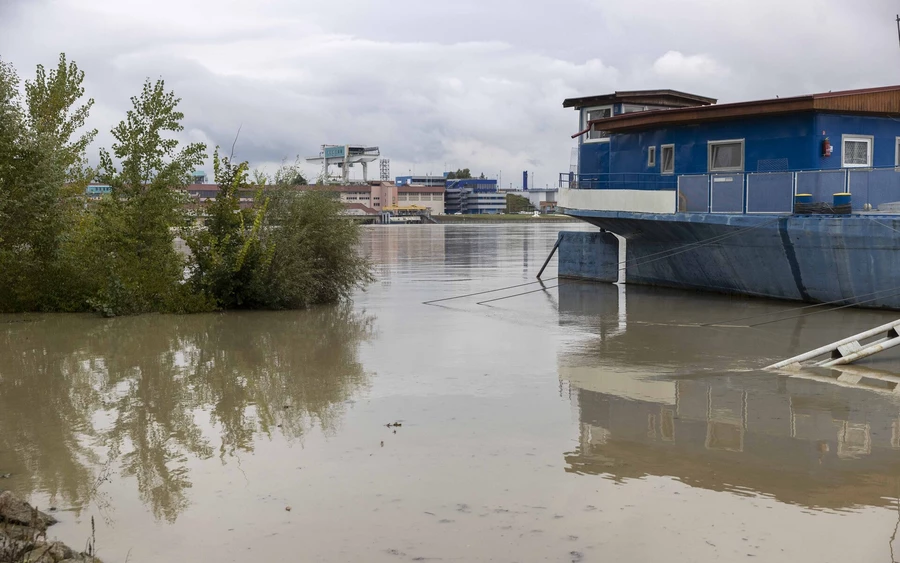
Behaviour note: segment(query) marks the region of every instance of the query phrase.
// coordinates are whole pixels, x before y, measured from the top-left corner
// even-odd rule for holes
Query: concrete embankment
[[[77,552],[61,542],[47,540],[47,528],[57,522],[55,518],[38,510],[9,491],[0,493],[0,563],[100,563],[100,560],[88,554]]]

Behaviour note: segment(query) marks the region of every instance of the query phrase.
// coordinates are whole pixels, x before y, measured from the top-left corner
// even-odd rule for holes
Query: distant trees
[[[506,213],[518,213],[524,211],[533,211],[534,207],[527,198],[516,194],[507,193],[506,198]]]
[[[463,169],[458,169],[457,171],[448,173],[447,178],[450,179],[471,179],[472,177],[471,173],[468,167]]]
[[[459,169],[454,172],[449,172],[447,175],[447,179],[472,179],[473,177],[471,172],[469,168],[465,168],[463,169]],[[479,179],[485,179],[484,173],[480,173]]]
[[[185,188],[191,181],[191,173],[206,157],[206,146],[197,142],[182,147],[173,136],[182,130],[179,100],[161,81],[146,82],[122,121],[111,131],[114,141],[110,151],[101,148],[99,168],[87,167],[86,150],[97,131],[82,131],[94,100],[82,102],[84,73],[61,54],[57,67],[48,73],[39,65],[34,80],[25,82],[24,104],[14,68],[0,59],[0,311],[96,311],[105,315],[200,311],[236,307],[289,308],[339,300],[370,279],[368,263],[357,254],[358,226],[340,215],[341,205],[320,194],[301,195],[287,187],[307,183],[296,165],[283,167],[249,207],[241,208],[238,190],[249,188],[246,162],[236,164],[215,154],[216,180],[224,195],[211,206],[208,223],[198,230],[187,210]],[[98,201],[87,201],[83,194],[92,177],[111,186],[111,193]],[[183,234],[192,252],[188,257],[175,249],[177,234]]]

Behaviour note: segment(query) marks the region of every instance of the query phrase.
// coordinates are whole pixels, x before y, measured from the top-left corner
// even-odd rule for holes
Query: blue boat
[[[577,164],[560,176],[559,208],[565,213],[601,228],[599,233],[561,232],[558,258],[560,277],[684,288],[763,297],[900,310],[900,85],[739,103],[717,104],[715,99],[669,90],[623,92],[565,100],[564,107],[577,109],[579,121]]]

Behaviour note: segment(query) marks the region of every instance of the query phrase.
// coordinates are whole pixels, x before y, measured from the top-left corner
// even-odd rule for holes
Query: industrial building
[[[329,186],[318,188],[338,193],[342,202],[346,204],[360,204],[378,211],[386,207],[393,206],[407,207],[413,205],[429,209],[432,215],[445,213],[444,188],[440,187],[413,185],[398,186],[389,182],[371,182],[367,184],[340,186]]]
[[[386,207],[405,207],[416,206],[427,210],[430,215],[444,214],[444,189],[440,187],[418,186],[397,186],[392,183],[374,181],[366,184],[352,185],[294,186],[298,191],[313,190],[321,190],[336,193],[346,208],[356,214],[369,209],[378,214]],[[185,191],[200,204],[215,200],[219,192],[219,186],[215,184],[191,184]],[[254,189],[241,190],[239,196],[242,205],[251,203],[256,194]],[[101,190],[101,186],[92,186],[88,189]]]
[[[407,176],[399,176],[395,178],[395,185],[399,186],[408,185],[415,185],[435,187],[445,187],[447,179],[445,174],[441,176],[426,175],[422,176],[409,175]]]
[[[496,214],[503,213],[506,209],[506,194],[498,192],[496,179],[453,179],[446,181],[446,190],[445,211],[449,214]]]

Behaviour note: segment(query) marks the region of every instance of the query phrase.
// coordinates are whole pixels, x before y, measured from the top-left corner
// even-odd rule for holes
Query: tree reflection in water
[[[141,497],[157,518],[173,521],[190,504],[186,491],[192,486],[187,462],[219,455],[223,463],[239,452],[252,452],[256,440],[280,431],[288,440],[298,440],[316,424],[326,433],[334,432],[347,400],[367,386],[369,378],[357,358],[359,344],[372,334],[373,319],[344,305],[304,311],[177,316],[154,315],[106,320],[82,316],[52,316],[0,321],[0,473],[13,472],[9,485],[23,494],[41,492],[76,509],[96,499],[98,476],[107,462],[123,476],[135,478]]]

